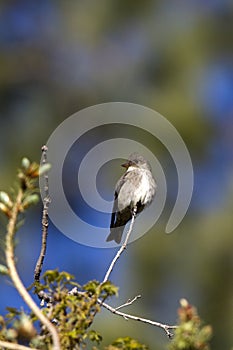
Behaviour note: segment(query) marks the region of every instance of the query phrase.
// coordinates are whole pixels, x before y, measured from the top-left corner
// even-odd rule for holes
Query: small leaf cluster
[[[23,213],[27,209],[31,206],[36,204],[39,202],[38,185],[38,177],[42,174],[46,172],[50,169],[50,164],[45,164],[41,166],[35,162],[31,162],[28,158],[24,157],[21,162],[21,166],[18,170],[18,174],[17,175],[18,179],[17,188],[20,187],[23,192],[23,196],[22,203],[20,203],[19,212]],[[4,191],[0,191],[0,211],[9,219],[11,216],[14,203],[15,199],[15,189],[13,189],[11,194]]]
[[[210,350],[209,344],[212,334],[212,328],[208,325],[203,325],[203,324],[199,316],[195,307],[189,304],[186,299],[181,299],[180,303],[181,307],[178,310],[179,321],[179,325],[175,332],[175,335],[168,347],[169,350]]]
[[[104,283],[100,283],[96,281],[91,281],[81,287],[78,283],[74,282],[74,276],[66,272],[58,272],[58,270],[48,270],[43,277],[43,283],[35,283],[35,293],[40,296],[43,302],[46,301],[47,305],[43,309],[44,314],[55,324],[59,334],[62,349],[76,349],[85,348],[87,339],[98,344],[102,341],[102,336],[97,332],[89,329],[93,322],[95,316],[100,310],[100,301],[105,299],[110,296],[117,294],[117,288],[109,282]],[[52,344],[52,341],[46,329],[44,329],[40,338],[49,349]],[[32,345],[38,345],[34,340]]]
[[[15,308],[11,307],[7,307],[8,312],[4,318],[0,315],[0,340],[16,343],[20,343],[22,342],[27,343],[33,339],[37,334],[37,333],[30,315],[28,315],[23,311],[19,311]]]
[[[106,350],[120,350],[118,349],[127,350],[148,350],[148,347],[145,345],[140,343],[136,340],[131,338],[132,337],[126,337],[122,338],[119,338],[114,341],[111,345],[106,348]]]

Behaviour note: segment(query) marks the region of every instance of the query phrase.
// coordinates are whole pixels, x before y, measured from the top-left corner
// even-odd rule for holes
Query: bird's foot
[[[132,217],[136,217],[137,211],[137,206],[134,206],[131,210]]]

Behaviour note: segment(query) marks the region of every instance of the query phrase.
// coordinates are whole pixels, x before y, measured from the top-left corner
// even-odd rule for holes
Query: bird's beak
[[[129,161],[127,161],[121,165],[122,167],[127,168],[131,165],[131,162]]]
[[[122,167],[127,168],[129,167],[129,162],[124,162],[126,163],[121,164]]]

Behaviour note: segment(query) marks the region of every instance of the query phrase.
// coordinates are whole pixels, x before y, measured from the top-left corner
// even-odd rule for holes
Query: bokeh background
[[[175,323],[179,299],[185,297],[198,308],[202,318],[214,327],[212,350],[229,349],[233,346],[232,322],[233,318],[233,234],[232,230],[233,180],[233,24],[233,4],[231,0],[141,1],[126,0],[74,1],[17,1],[9,0],[0,2],[0,136],[1,140],[0,157],[1,166],[0,179],[1,189],[8,191],[15,179],[15,171],[23,155],[39,161],[41,155],[40,150],[54,129],[69,116],[81,109],[99,103],[114,101],[123,101],[141,104],[156,110],[167,118],[177,129],[186,143],[193,161],[195,181],[193,199],[189,210],[181,225],[170,236],[164,233],[166,219],[175,197],[176,175],[174,169],[169,172],[170,191],[164,216],[146,236],[132,244],[121,258],[112,276],[112,280],[120,287],[119,299],[111,301],[115,306],[140,293],[143,297],[126,311],[166,323]],[[101,279],[116,250],[110,249],[98,249],[82,246],[68,239],[51,224],[44,269],[58,268],[73,273],[81,284],[91,279]],[[149,345],[151,349],[163,349],[168,341],[161,330],[142,324],[123,320],[105,311],[97,317],[94,328],[104,334],[104,345],[119,336],[132,336]],[[18,267],[23,280],[28,285],[32,282],[34,268],[40,246],[40,224],[41,206],[29,211],[25,226],[18,237],[17,253]],[[25,307],[7,278],[0,276],[0,312],[5,313],[5,306]],[[160,147],[151,149],[170,170],[169,155]],[[106,191],[111,197],[114,183],[121,173],[120,168],[118,173],[112,169]],[[2,218],[0,230],[4,233],[4,219]],[[1,261],[5,260],[1,250]]]

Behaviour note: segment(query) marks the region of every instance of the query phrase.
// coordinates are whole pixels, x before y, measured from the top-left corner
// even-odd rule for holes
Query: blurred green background
[[[150,107],[165,116],[175,126],[186,143],[192,157],[195,180],[193,198],[190,208],[181,225],[170,235],[164,234],[167,213],[146,236],[132,244],[119,261],[111,279],[120,286],[120,297],[112,302],[117,305],[138,294],[143,297],[126,311],[166,323],[175,323],[179,299],[184,297],[197,307],[202,318],[213,326],[212,350],[229,349],[233,346],[232,324],[233,320],[233,235],[232,231],[233,177],[233,19],[233,4],[231,0],[141,1],[126,0],[74,1],[9,1],[0,2],[0,135],[1,139],[0,158],[1,168],[0,177],[1,189],[8,190],[15,178],[15,170],[24,155],[39,161],[41,148],[55,128],[70,115],[83,108],[99,103],[114,101],[132,102]],[[79,282],[83,283],[92,278],[101,279],[115,251],[90,248],[72,242],[51,225],[48,250],[44,268],[57,268],[74,273]],[[119,336],[132,336],[149,345],[151,349],[163,349],[167,341],[165,335],[158,329],[142,324],[123,320],[104,311],[96,320],[95,329],[103,333],[106,344]],[[28,286],[32,281],[34,265],[39,251],[40,241],[40,207],[30,211],[17,248],[18,264],[21,276]],[[4,314],[6,305],[19,306],[23,303],[6,278],[0,277],[0,311]],[[165,164],[170,156],[158,148],[157,155]],[[167,205],[171,207],[174,200],[172,194]],[[170,175],[171,187],[177,182]],[[0,229],[4,233],[4,219]],[[120,173],[113,176],[116,180]]]

